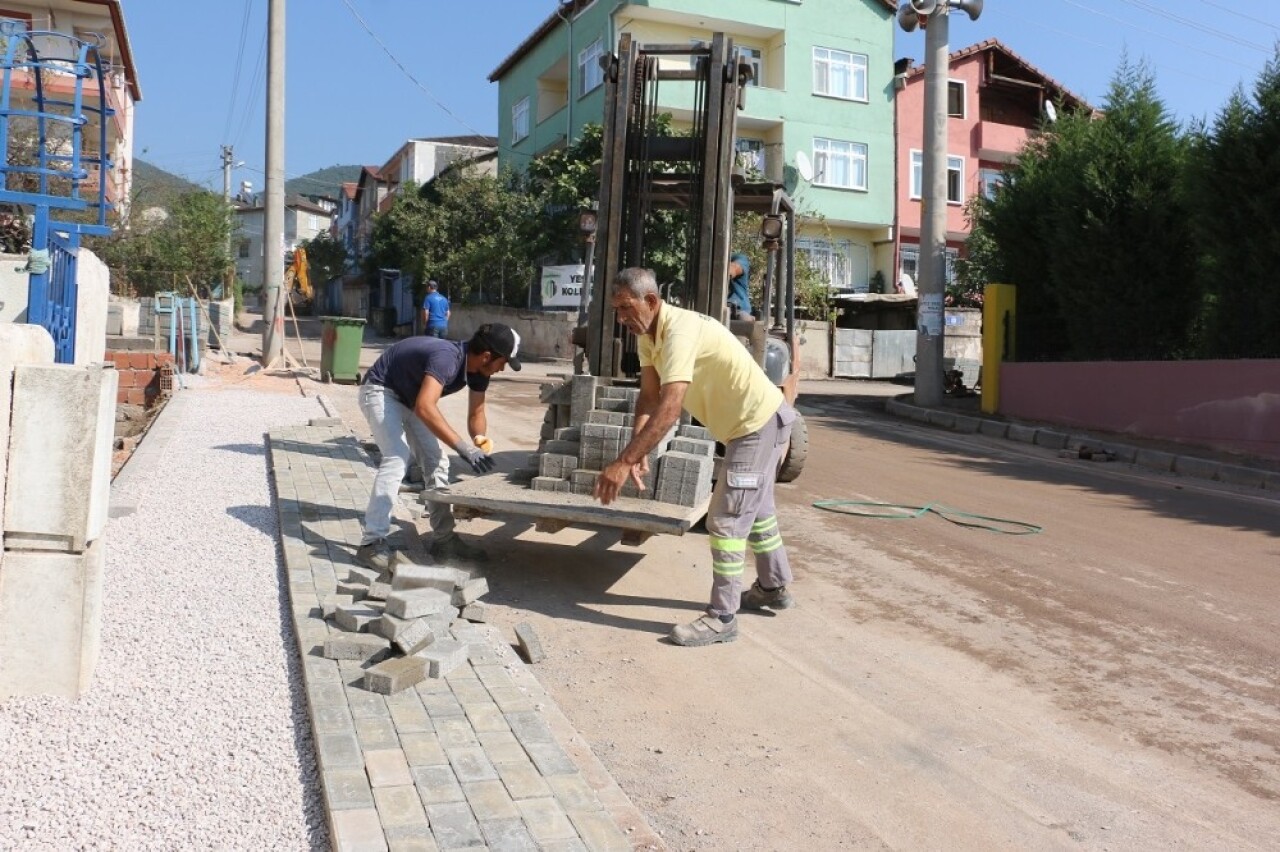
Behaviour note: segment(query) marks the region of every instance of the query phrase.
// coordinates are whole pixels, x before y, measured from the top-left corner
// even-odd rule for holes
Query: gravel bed
[[[264,444],[264,432],[324,415],[314,399],[276,392],[203,386],[179,392],[174,434],[157,468],[129,482],[140,509],[108,526],[101,655],[90,691],[77,702],[48,698],[21,698],[0,702],[0,849],[260,849],[285,850],[329,847],[313,746],[277,544],[277,528]]]

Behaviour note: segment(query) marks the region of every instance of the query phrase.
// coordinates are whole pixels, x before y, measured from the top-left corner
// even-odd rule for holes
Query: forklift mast
[[[728,269],[735,210],[760,211],[772,229],[761,228],[769,258],[761,316],[756,322],[728,323],[735,333],[748,339],[751,348],[763,364],[765,331],[772,311],[774,332],[791,344],[794,327],[794,273],[790,259],[794,238],[794,210],[781,186],[771,183],[747,183],[737,166],[737,119],[752,72],[751,65],[740,61],[733,40],[718,32],[707,45],[639,45],[627,33],[621,37],[616,55],[605,58],[605,102],[602,157],[593,280],[584,282],[587,324],[577,337],[585,346],[592,375],[617,378],[635,372],[635,337],[617,324],[608,296],[610,282],[623,267],[646,266],[653,250],[669,246],[649,246],[649,227],[655,210],[676,209],[688,211],[683,282],[658,282],[679,297],[682,306],[727,322]],[[666,136],[658,134],[660,84],[670,83],[677,93],[690,93],[693,101],[680,114],[690,116],[688,135]]]

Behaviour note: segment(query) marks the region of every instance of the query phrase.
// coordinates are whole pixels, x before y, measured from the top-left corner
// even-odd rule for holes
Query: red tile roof
[[[998,39],[991,38],[949,54],[948,65],[954,64],[959,60],[981,53],[990,52],[1000,52],[1020,66],[1029,73],[1043,80],[1047,87],[1055,89],[1068,99],[1076,102],[1087,109],[1092,109],[1085,99],[1079,96],[1017,54]],[[922,65],[912,65],[906,72],[906,77],[910,78],[923,74],[926,66]]]

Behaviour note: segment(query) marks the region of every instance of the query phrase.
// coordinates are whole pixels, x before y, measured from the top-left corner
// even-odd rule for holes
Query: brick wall
[[[117,351],[107,351],[107,360],[114,364],[119,374],[119,388],[116,403],[152,406],[161,395],[161,365],[167,364],[173,367],[174,356],[165,352]]]

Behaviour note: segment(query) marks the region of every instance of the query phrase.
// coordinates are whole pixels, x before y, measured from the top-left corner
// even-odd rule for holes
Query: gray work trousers
[[[789,446],[792,425],[796,417],[794,409],[785,402],[758,431],[731,441],[726,445],[723,465],[711,499],[706,525],[709,535],[713,572],[713,579],[709,612],[720,616],[736,613],[740,603],[742,580],[748,546],[755,556],[757,576],[762,586],[770,589],[787,585],[793,580],[788,557],[777,522],[774,489],[778,467]]]

